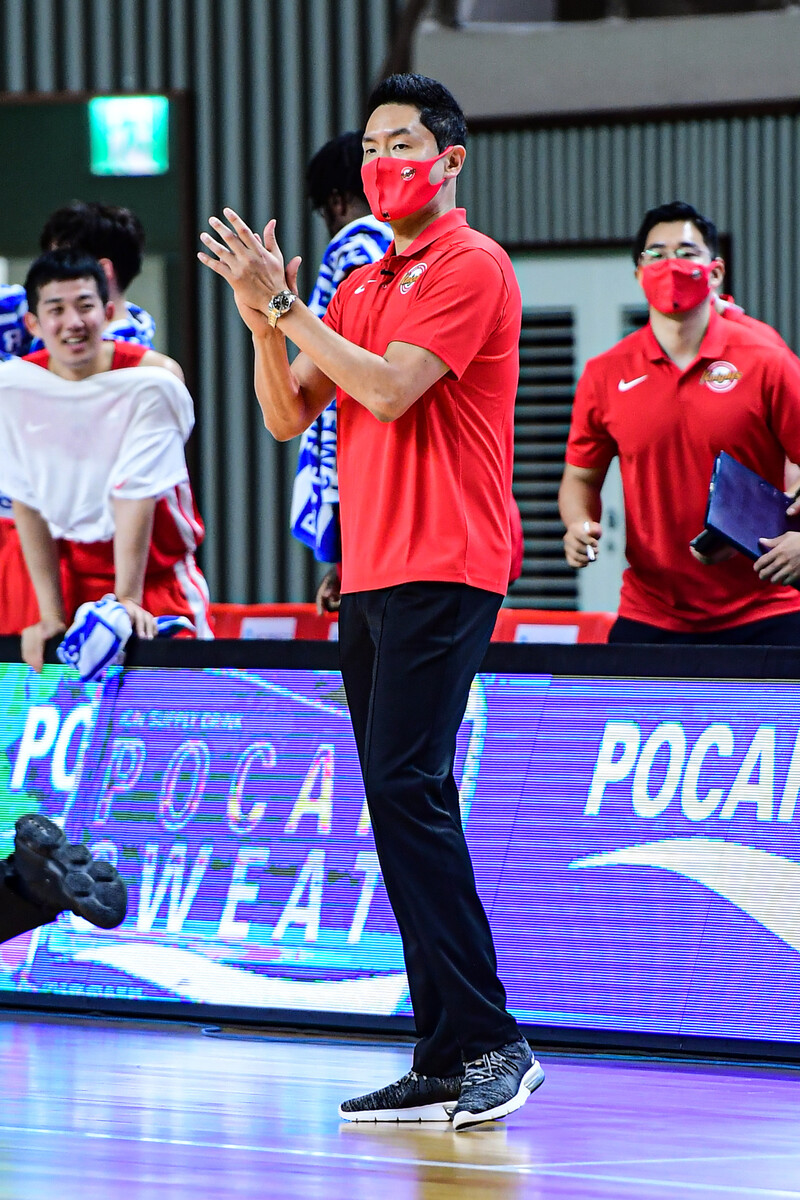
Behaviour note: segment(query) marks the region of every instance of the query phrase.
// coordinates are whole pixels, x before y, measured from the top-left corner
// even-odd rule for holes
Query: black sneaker
[[[523,1037],[484,1055],[480,1058],[466,1064],[464,1079],[458,1103],[453,1112],[452,1120],[454,1129],[465,1129],[483,1122],[502,1118],[520,1108],[544,1080],[544,1071],[533,1055],[529,1045]]]
[[[421,1075],[412,1070],[398,1081],[374,1092],[342,1103],[339,1108],[339,1116],[347,1121],[364,1122],[398,1122],[449,1121],[451,1112],[458,1100],[464,1076],[456,1076],[443,1078]]]
[[[126,916],[127,894],[125,884],[114,867],[104,860],[94,860],[87,846],[68,843],[63,832],[54,822],[38,814],[27,814],[16,820],[15,851],[8,861],[16,877],[19,892],[28,900],[55,916],[59,911],[70,910],[98,927],[108,929],[118,926]]]

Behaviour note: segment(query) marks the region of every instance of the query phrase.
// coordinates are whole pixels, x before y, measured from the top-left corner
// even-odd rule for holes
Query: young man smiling
[[[417,1031],[412,1071],[395,1084],[342,1104],[339,1114],[349,1121],[451,1120],[457,1129],[504,1116],[521,1106],[545,1076],[507,1008],[489,925],[478,895],[460,818],[458,789],[453,774],[456,735],[508,581],[511,556],[509,513],[521,298],[508,256],[494,241],[470,229],[455,200],[456,182],[466,157],[464,114],[443,85],[415,74],[386,79],[372,94],[363,142],[362,182],[374,216],[389,223],[395,239],[381,262],[352,273],[337,290],[321,322],[296,296],[297,258],[285,267],[272,220],[259,239],[232,210],[225,210],[229,225],[213,217],[200,260],[230,282],[240,314],[254,336],[257,395],[267,428],[281,441],[299,435],[336,395],[342,538],[342,593],[339,626],[341,666],[384,883],[400,928]],[[289,366],[285,336],[302,351]]]
[[[754,565],[732,549],[705,560],[689,544],[703,527],[714,457],[723,449],[781,489],[786,458],[796,463],[800,454],[800,363],[789,351],[767,341],[761,330],[718,316],[712,304],[724,274],[715,225],[689,205],[678,201],[648,211],[632,247],[637,276],[649,304],[650,323],[588,363],[577,387],[560,496],[566,558],[572,567],[585,568],[601,550],[601,489],[611,458],[619,455],[624,495],[629,566],[624,574],[618,617],[608,639],[617,642],[687,642],[800,645],[800,592],[787,585],[800,580],[800,533],[787,533],[776,539],[761,539],[765,552]],[[800,512],[800,502],[787,511]]]
[[[138,217],[128,208],[76,201],[53,212],[46,221],[40,236],[41,250],[66,249],[97,259],[108,281],[109,299],[104,337],[137,343],[152,349],[156,323],[149,313],[125,298],[125,290],[141,270],[144,244],[144,231]],[[14,523],[10,497],[0,494],[0,635],[19,635],[23,629],[37,620],[37,606]],[[26,319],[27,307],[24,286],[0,286],[0,360],[21,356],[42,346],[33,342]]]
[[[113,591],[127,611],[139,637],[155,636],[154,615],[181,614],[192,618],[199,636],[207,636],[207,589],[192,556],[204,530],[193,506],[183,448],[193,424],[193,407],[177,363],[145,347],[102,338],[109,311],[106,276],[96,260],[67,251],[52,251],[33,262],[26,281],[29,330],[43,341],[46,349],[0,366],[0,488],[13,498],[14,518],[39,607],[39,620],[22,631],[23,660],[40,671],[46,639],[63,631],[79,605]]]

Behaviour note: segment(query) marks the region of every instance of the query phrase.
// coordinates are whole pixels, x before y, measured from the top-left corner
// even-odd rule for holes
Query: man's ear
[[[108,301],[105,306],[104,310],[105,320],[107,324],[112,318],[114,314],[114,305],[112,301]]]
[[[107,278],[109,285],[113,287],[116,286],[116,276],[114,268],[110,259],[106,257],[98,259],[98,262]]]
[[[462,170],[466,156],[466,147],[459,145],[454,145],[450,150],[445,160],[445,178],[457,176]]]
[[[337,218],[341,218],[347,209],[348,197],[342,194],[338,189],[332,190],[327,199],[327,204],[332,215]]]
[[[33,337],[40,337],[40,328],[38,320],[34,312],[28,311],[27,310],[24,316],[24,322],[27,330]]]
[[[723,259],[718,256],[713,261],[712,266],[712,270],[709,281],[712,288],[717,288],[722,285],[725,275],[725,264]]]

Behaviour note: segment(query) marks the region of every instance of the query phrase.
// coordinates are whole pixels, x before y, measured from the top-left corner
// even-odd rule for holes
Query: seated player
[[[23,627],[37,620],[36,598],[26,570],[17,532],[14,525],[11,498],[0,491],[0,636],[19,635]],[[32,338],[25,325],[26,304],[24,287],[15,285],[0,285],[0,363],[29,352]]]
[[[40,244],[43,252],[58,248],[69,248],[97,259],[107,278],[111,310],[104,331],[104,337],[137,343],[151,349],[155,333],[155,322],[148,312],[127,299],[125,292],[143,268],[144,230],[136,214],[124,207],[75,201],[51,213],[41,231]],[[0,494],[0,635],[19,635],[23,628],[37,621],[37,606],[14,523],[10,497]],[[23,355],[41,347],[41,342],[34,341],[25,321],[27,306],[24,287],[19,285],[0,286],[0,360]]]
[[[192,556],[205,531],[193,505],[183,447],[193,425],[193,403],[171,360],[143,347],[102,339],[108,313],[106,276],[94,259],[56,250],[35,260],[26,279],[29,330],[44,341],[45,350],[0,366],[0,488],[13,498],[14,517],[38,603],[39,619],[22,631],[23,660],[41,670],[45,640],[63,631],[79,605],[113,592],[129,613],[135,631],[141,638],[155,635],[155,615],[180,614],[193,620],[198,637],[210,637],[208,591]]]

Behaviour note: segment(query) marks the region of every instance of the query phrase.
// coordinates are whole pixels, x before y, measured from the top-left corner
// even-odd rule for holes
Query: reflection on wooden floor
[[[193,1200],[285,1198],[351,1200],[656,1200],[660,1197],[742,1198],[800,1197],[800,1071],[788,1068],[706,1065],[582,1056],[541,1055],[549,1075],[543,1088],[510,1120],[457,1134],[447,1126],[369,1126],[340,1123],[336,1110],[340,1100],[396,1078],[409,1067],[409,1046],[396,1043],[303,1036],[211,1037],[197,1027],[4,1013],[0,1017],[0,1200]]]

